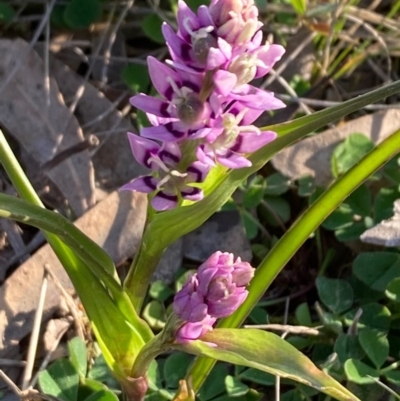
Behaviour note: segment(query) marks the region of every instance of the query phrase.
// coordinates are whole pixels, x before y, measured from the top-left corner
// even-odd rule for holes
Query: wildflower
[[[230,107],[226,113],[216,119],[213,123],[213,128],[204,135],[205,141],[197,149],[197,158],[202,162],[211,166],[217,162],[229,168],[236,169],[251,166],[251,162],[243,154],[251,153],[259,149],[276,138],[276,133],[271,131],[262,131],[251,123],[257,119],[261,114],[263,110],[252,110],[242,106],[238,101]]]
[[[149,96],[143,93],[130,98],[132,105],[145,112],[152,126],[141,128],[140,139],[130,137],[132,150],[139,163],[146,165],[152,170],[151,175],[137,178],[122,188],[154,194],[150,203],[159,211],[174,208],[184,199],[195,201],[202,199],[203,193],[195,184],[203,182],[211,167],[218,163],[228,168],[235,169],[251,166],[247,156],[276,138],[275,132],[261,130],[252,124],[265,110],[274,110],[286,106],[274,94],[251,85],[251,81],[267,74],[284,53],[283,46],[267,43],[262,46],[262,23],[258,21],[258,11],[253,0],[212,0],[209,6],[200,6],[195,13],[183,1],[179,0],[177,17],[178,27],[176,32],[166,23],[162,28],[172,59],[163,63],[152,57],[148,57],[149,72],[152,82],[161,97]]]
[[[175,295],[173,307],[174,313],[184,322],[179,328],[176,335],[178,343],[197,339],[208,331],[212,330],[212,326],[218,318],[229,316],[243,303],[247,296],[248,292],[245,287],[247,286],[254,274],[254,270],[249,263],[241,261],[240,257],[235,260],[233,254],[227,253],[223,253],[219,251],[210,256],[210,258],[200,266],[197,273],[191,276],[179,292]]]
[[[161,211],[174,208],[178,203],[181,198],[194,201],[202,199],[203,193],[201,189],[188,185],[189,184],[203,182],[205,177],[208,173],[209,167],[198,161],[191,164],[182,172],[178,166],[181,159],[181,152],[179,146],[174,142],[165,143],[161,146],[154,142],[131,133],[128,133],[131,149],[137,161],[144,166],[154,171],[154,175],[143,176],[135,179],[121,188],[123,190],[135,190],[140,192],[149,193],[156,192],[155,196],[152,198],[151,203],[155,210]]]

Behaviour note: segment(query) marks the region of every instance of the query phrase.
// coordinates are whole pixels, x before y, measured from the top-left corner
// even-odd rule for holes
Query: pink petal
[[[170,84],[167,78],[171,78],[173,81],[178,83],[178,87],[180,84],[180,76],[174,71],[163,63],[159,61],[155,58],[150,55],[147,59],[148,66],[151,79],[154,86],[159,93],[167,99],[170,100],[173,92]]]
[[[136,191],[144,193],[150,193],[156,190],[157,181],[154,177],[148,176],[142,176],[144,177],[139,177],[127,184],[126,184],[119,189],[122,190],[127,190]]]
[[[227,71],[221,70],[217,70],[214,74],[213,78],[215,86],[218,92],[222,94],[224,96],[228,96],[232,91],[236,85],[237,81],[237,76],[234,74]]]
[[[235,146],[235,150],[239,153],[251,153],[256,151],[272,141],[277,137],[277,133],[270,131],[264,131],[259,134],[252,132],[247,133],[243,132],[240,138],[238,146]]]
[[[146,112],[165,118],[176,117],[176,113],[171,113],[167,111],[169,103],[161,99],[143,94],[140,94],[130,98],[130,103],[135,107]]]
[[[130,144],[131,150],[135,158],[138,162],[146,167],[151,168],[151,163],[148,162],[149,158],[154,155],[158,153],[160,146],[156,143],[147,139],[134,134],[128,131],[128,139]]]

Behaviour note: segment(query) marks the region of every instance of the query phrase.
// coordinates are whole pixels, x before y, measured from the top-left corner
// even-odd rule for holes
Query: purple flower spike
[[[132,97],[130,101],[132,105],[146,113],[151,126],[142,128],[139,136],[129,135],[131,150],[138,162],[150,169],[150,174],[133,180],[122,188],[150,194],[152,207],[158,211],[169,210],[181,204],[182,200],[197,201],[203,199],[203,192],[196,184],[204,181],[211,167],[220,164],[230,169],[248,168],[252,164],[247,156],[275,139],[276,133],[269,131],[262,131],[252,124],[263,112],[282,108],[286,105],[269,92],[251,85],[252,81],[269,73],[285,52],[284,48],[278,44],[263,43],[262,23],[258,19],[258,11],[253,0],[210,0],[209,6],[201,5],[195,13],[183,0],[178,0],[177,25],[176,30],[164,22],[162,30],[172,60],[161,61],[151,56],[147,58],[150,78],[159,95],[154,97],[142,93]],[[218,298],[221,292],[234,292],[236,301],[225,300],[213,305],[216,314],[217,308],[230,310],[229,304],[240,303],[247,293],[244,289],[232,291],[236,283],[229,283],[225,289],[215,283],[208,295],[211,299]],[[199,309],[188,315],[187,308],[178,311],[192,326],[187,326],[185,330],[199,329],[198,320],[203,315],[206,302],[194,295],[187,307],[190,311],[197,305]]]
[[[175,295],[173,307],[175,314],[184,322],[179,328],[176,333],[176,338],[178,342],[187,342],[199,338],[211,329],[217,318],[227,317],[231,314],[243,303],[249,293],[245,288],[252,278],[254,274],[254,270],[249,263],[241,261],[240,257],[235,260],[233,254],[227,253],[223,253],[219,251],[210,256],[210,258],[200,266],[197,273],[191,276],[179,292]]]

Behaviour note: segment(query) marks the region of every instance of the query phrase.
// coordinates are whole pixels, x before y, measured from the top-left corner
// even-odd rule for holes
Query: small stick
[[[77,311],[77,308],[74,301],[68,292],[64,288],[48,264],[45,264],[44,267],[47,273],[51,278],[56,286],[64,298],[72,316],[74,320],[75,328],[78,336],[85,340],[85,338],[81,324],[81,319]]]
[[[245,325],[244,328],[264,329],[266,330],[281,331],[286,332],[292,334],[300,334],[317,336],[321,334],[321,333],[318,329],[305,326],[293,326],[289,325],[271,324],[266,324],[264,325]]]
[[[38,304],[37,310],[36,312],[31,335],[30,340],[27,358],[26,364],[22,380],[22,384],[21,386],[22,390],[26,390],[29,386],[29,382],[32,376],[33,367],[37,348],[40,330],[41,322],[43,314],[44,305],[48,284],[47,273],[45,270],[44,273]]]
[[[22,392],[21,391],[9,377],[0,369],[0,376],[6,383],[9,387],[16,395],[21,396]]]
[[[63,336],[70,327],[71,326],[67,326],[60,332],[58,336],[55,340],[51,348],[46,355],[41,364],[38,370],[30,382],[28,388],[33,388],[36,384],[38,380],[39,376],[40,373],[44,370],[45,370],[49,363],[52,355],[58,346]]]
[[[8,359],[0,358],[0,366],[11,367],[22,367],[26,366],[26,362],[24,361],[19,361]]]

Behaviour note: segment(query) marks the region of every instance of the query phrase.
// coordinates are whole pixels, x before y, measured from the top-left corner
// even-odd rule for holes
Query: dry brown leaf
[[[50,160],[58,153],[84,140],[83,135],[77,121],[65,105],[62,97],[54,80],[50,78],[50,87],[49,91],[50,107],[48,108],[46,102],[45,76],[43,62],[36,52],[30,51],[16,74],[10,78],[10,74],[20,61],[20,56],[27,53],[29,47],[28,43],[20,39],[13,40],[3,39],[0,42],[0,89],[8,81],[0,96],[0,122],[18,142],[24,151],[26,159],[33,160],[36,166],[36,172],[29,171],[28,175],[34,177],[39,167]],[[70,157],[46,173],[69,202],[76,215],[81,215],[90,207],[94,205],[94,173],[88,152],[84,151]],[[22,159],[24,163],[24,153]]]
[[[281,151],[272,159],[272,163],[275,168],[284,175],[292,179],[297,179],[303,176],[313,176],[317,185],[323,186],[327,186],[333,179],[330,162],[332,154],[337,145],[345,138],[351,134],[356,133],[361,133],[365,135],[375,143],[378,143],[400,128],[400,110],[394,109],[368,115],[355,119],[337,127],[325,131],[310,138],[305,139]]]
[[[121,116],[121,113],[113,107],[112,103],[95,87],[74,72],[67,66],[54,57],[51,57],[50,66],[51,73],[55,78],[58,83],[60,90],[66,99],[72,99],[81,85],[85,88],[83,95],[78,104],[76,112],[76,116],[82,127],[93,121],[100,116],[105,116],[98,121],[92,124],[87,129],[87,131],[96,134],[98,132],[111,131],[109,135],[99,135],[100,145],[92,159],[95,167],[96,179],[102,187],[108,190],[112,190],[126,183],[133,178],[145,173],[146,169],[135,161],[132,155],[128,142],[126,132],[133,129],[128,118]]]

